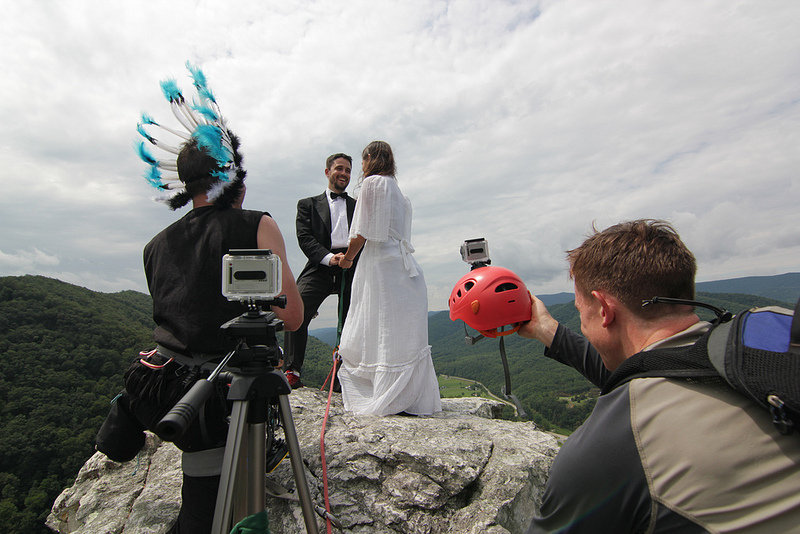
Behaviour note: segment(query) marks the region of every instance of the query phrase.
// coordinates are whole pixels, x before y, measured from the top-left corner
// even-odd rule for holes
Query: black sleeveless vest
[[[212,205],[194,209],[154,237],[144,248],[144,267],[149,289],[153,300],[153,317],[157,326],[154,332],[154,341],[173,350],[189,355],[193,353],[226,353],[234,347],[236,341],[219,333],[219,326],[244,312],[245,308],[241,303],[228,301],[221,293],[221,270],[222,256],[232,249],[257,249],[257,231],[260,218],[268,213],[231,208],[222,210]]]

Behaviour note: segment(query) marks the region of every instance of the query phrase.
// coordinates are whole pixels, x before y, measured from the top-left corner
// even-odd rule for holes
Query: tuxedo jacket
[[[308,259],[308,261],[299,277],[309,276],[321,271],[330,273],[330,268],[321,264],[321,260],[331,251],[331,215],[326,192],[319,195],[299,200],[297,205],[296,232],[299,246]],[[355,208],[356,201],[348,195],[346,199],[348,224],[351,224]]]

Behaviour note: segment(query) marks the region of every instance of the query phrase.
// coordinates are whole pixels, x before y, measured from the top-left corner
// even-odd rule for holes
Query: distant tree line
[[[520,401],[529,418],[542,429],[567,434],[575,430],[593,410],[599,390],[574,370],[544,356],[544,347],[540,342],[528,340],[513,334],[504,338],[513,392]],[[450,321],[447,311],[431,314],[429,321],[429,335],[435,367],[438,373],[468,378],[482,382],[496,395],[502,397],[504,378],[498,339],[485,338],[474,345],[466,345],[463,321]],[[736,313],[754,306],[780,305],[793,307],[793,304],[753,295],[721,293],[698,293],[697,299]],[[573,303],[550,305],[549,310],[558,321],[574,331],[580,332],[579,316]],[[714,319],[713,311],[697,308],[698,315],[704,320]],[[567,398],[583,398],[583,402],[569,403]],[[468,329],[468,335],[478,334]],[[511,412],[506,409],[505,414],[511,416]]]
[[[0,531],[7,533],[47,533],[44,522],[55,497],[73,481],[79,469],[93,453],[94,437],[109,409],[110,401],[122,389],[122,374],[139,350],[152,346],[151,304],[149,296],[130,291],[111,295],[98,293],[43,277],[25,276],[0,278],[0,438]]]
[[[56,497],[73,482],[80,468],[94,453],[95,436],[109,410],[111,401],[123,387],[123,373],[141,350],[153,348],[152,300],[149,295],[131,291],[110,294],[95,292],[56,280],[38,276],[0,277],[0,532],[7,534],[50,533],[43,524]],[[310,387],[320,387],[330,370],[332,347],[310,338],[302,380]]]
[[[140,350],[152,348],[152,303],[149,295],[131,291],[110,294],[99,293],[42,276],[0,277],[0,533],[49,533],[43,523],[57,495],[72,483],[81,466],[94,452],[94,438],[115,396],[122,389],[122,374]],[[505,339],[512,380],[512,389],[533,421],[543,429],[567,434],[579,426],[591,411],[598,391],[576,372],[543,356],[542,345],[513,335]],[[473,346],[465,345],[463,323],[450,321],[445,311],[429,317],[429,334],[436,372],[480,381],[499,397],[504,381],[497,340],[484,340]],[[331,368],[333,347],[310,337],[302,377],[307,386],[320,388]],[[702,299],[734,311],[776,302],[749,295],[699,295]],[[555,318],[579,332],[577,313],[571,303],[551,306]],[[510,408],[505,416],[514,418]]]

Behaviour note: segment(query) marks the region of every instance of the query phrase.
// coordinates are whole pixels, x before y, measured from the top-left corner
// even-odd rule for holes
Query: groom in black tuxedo
[[[322,302],[331,294],[339,294],[342,287],[342,277],[344,272],[338,265],[347,248],[349,239],[349,228],[355,208],[355,200],[348,196],[345,190],[349,184],[352,161],[351,157],[341,152],[327,157],[325,173],[328,180],[328,189],[320,195],[301,199],[297,206],[296,231],[298,242],[308,261],[297,280],[297,286],[304,304],[304,320],[301,327],[294,331],[286,332],[285,337],[286,360],[288,364],[286,375],[292,388],[302,387],[300,374],[305,354],[309,323],[315,317]],[[346,277],[344,290],[340,298],[343,322],[350,304],[350,277]]]

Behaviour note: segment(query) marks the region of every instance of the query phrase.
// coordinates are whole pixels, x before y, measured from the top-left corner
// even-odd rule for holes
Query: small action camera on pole
[[[487,241],[483,238],[465,240],[460,249],[462,259],[471,266],[470,272],[458,281],[452,291],[448,303],[450,320],[462,320],[465,326],[465,342],[471,346],[486,337],[494,338],[499,337],[499,348],[504,371],[505,383],[502,391],[503,395],[515,405],[519,416],[524,417],[526,414],[519,401],[511,392],[510,374],[504,346],[504,337],[517,331],[523,323],[531,319],[531,297],[525,285],[517,275],[508,269],[491,266]],[[466,329],[467,325],[479,331],[479,336],[470,336]]]

